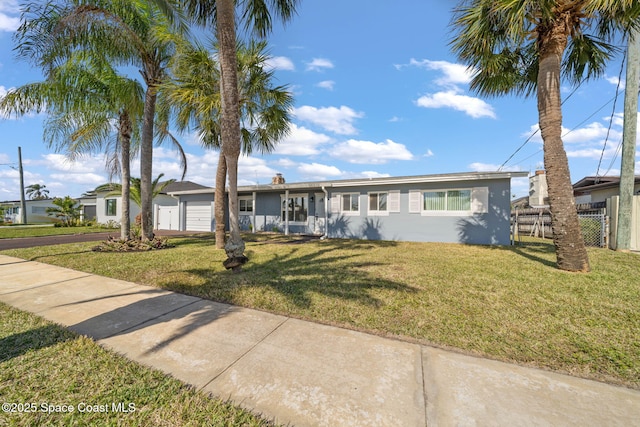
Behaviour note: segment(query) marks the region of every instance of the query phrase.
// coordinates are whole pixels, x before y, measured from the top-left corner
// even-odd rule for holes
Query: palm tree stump
[[[242,265],[248,262],[249,258],[244,255],[245,244],[241,239],[235,242],[232,237],[225,245],[225,251],[228,258],[223,263],[223,265],[227,270],[230,269],[235,273],[239,273],[242,269]]]

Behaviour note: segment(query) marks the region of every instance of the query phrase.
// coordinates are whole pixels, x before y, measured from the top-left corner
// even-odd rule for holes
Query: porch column
[[[289,235],[289,214],[288,216],[289,210],[289,205],[288,203],[289,199],[289,189],[285,190],[285,211],[284,209],[285,217],[285,235]]]
[[[253,192],[252,195],[252,217],[253,225],[252,229],[254,234],[256,233],[257,226],[256,219],[256,192]]]

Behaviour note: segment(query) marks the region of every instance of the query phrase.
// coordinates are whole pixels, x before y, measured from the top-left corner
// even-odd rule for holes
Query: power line
[[[625,51],[621,62],[621,66],[618,79],[617,86],[616,94],[614,102],[613,110],[610,118],[609,125],[602,152],[599,160],[598,167],[596,172],[596,176],[595,183],[598,183],[598,178],[601,165],[605,152],[607,144],[609,138],[614,116],[621,83],[622,77],[622,73],[624,68],[624,64],[626,57],[626,53]]]
[[[540,128],[538,128],[533,134],[529,136],[525,142],[498,168],[498,172],[502,171],[503,167],[534,137],[539,131],[540,133]],[[561,105],[562,105],[575,94],[585,80],[582,80],[574,89],[561,103]]]
[[[609,100],[586,118],[578,124],[561,136],[563,138],[577,129],[589,120],[614,100],[614,114],[615,112],[616,104],[618,96],[620,91],[618,89],[615,96]],[[521,146],[516,149],[512,155],[499,167],[498,171],[501,171],[504,166],[540,131],[539,127],[535,132],[533,132]],[[613,114],[612,114],[608,132],[607,133],[607,139],[611,130],[611,126],[613,117]],[[562,105],[566,101],[576,92],[577,88],[562,102]],[[526,160],[543,150],[540,150],[532,155],[519,161]]]

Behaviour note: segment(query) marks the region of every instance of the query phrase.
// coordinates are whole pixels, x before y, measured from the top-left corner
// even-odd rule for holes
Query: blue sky
[[[239,178],[241,184],[269,183],[274,173],[282,173],[288,182],[481,171],[495,171],[532,135],[537,125],[536,99],[509,97],[482,99],[468,89],[470,75],[449,50],[448,44],[452,35],[449,24],[453,2],[448,0],[394,2],[353,0],[302,0],[297,18],[284,27],[278,25],[270,38],[270,51],[279,84],[288,84],[295,96],[291,133],[271,155],[241,158]],[[623,93],[619,98],[614,112],[613,105],[621,65],[618,57],[602,79],[574,88],[563,85],[565,144],[568,153],[573,182],[595,173],[614,175],[619,174],[619,156],[616,152],[622,137]],[[25,174],[25,185],[45,184],[51,196],[78,195],[108,181],[103,155],[87,156],[73,163],[42,144],[43,115],[31,115],[16,119],[0,119],[0,200],[19,199],[17,164],[17,147],[21,145]],[[14,59],[12,36],[18,22],[18,1],[0,0],[0,96],[12,88],[41,79],[40,72]],[[201,149],[194,134],[179,136],[188,154],[188,180],[212,187],[219,153]],[[542,141],[537,134],[505,165],[504,170],[531,171],[542,168]],[[169,178],[180,178],[176,154],[166,147],[154,151],[154,176],[162,172]],[[528,194],[527,179],[514,179],[512,192],[519,196]],[[139,175],[139,162],[133,163],[133,175]]]

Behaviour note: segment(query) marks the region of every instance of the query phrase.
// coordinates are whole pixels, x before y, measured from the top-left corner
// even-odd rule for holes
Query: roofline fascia
[[[240,186],[238,188],[238,192],[268,191],[288,190],[317,189],[322,187],[329,188],[339,188],[370,185],[388,185],[443,182],[451,182],[483,180],[521,178],[528,177],[528,172],[488,172],[484,173],[468,173],[431,175],[400,177],[395,178],[391,177],[362,179],[355,180],[324,181],[283,184],[271,184]],[[170,192],[169,195],[185,195],[208,194],[216,190],[212,187],[210,188],[184,191]]]

